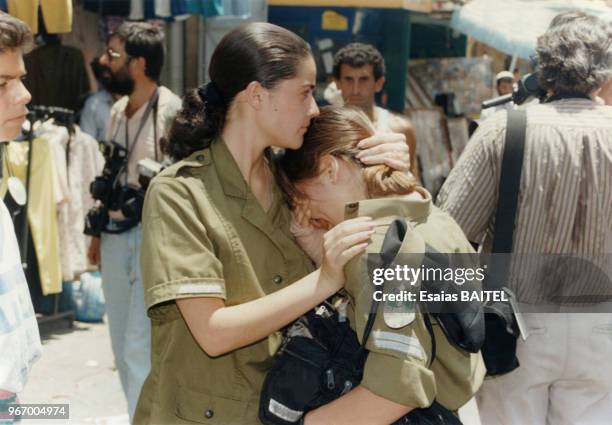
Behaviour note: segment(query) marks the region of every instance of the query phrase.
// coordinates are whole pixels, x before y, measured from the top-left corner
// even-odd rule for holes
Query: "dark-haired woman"
[[[289,230],[290,214],[273,176],[274,164],[269,151],[272,145],[287,149],[299,149],[310,122],[319,112],[312,95],[315,82],[315,64],[308,45],[295,34],[271,24],[253,23],[236,29],[223,38],[213,54],[209,71],[211,83],[185,98],[184,107],[171,128],[167,152],[179,162],[162,172],[152,183],[145,202],[141,262],[146,302],[152,323],[152,368],[141,393],[134,423],[161,423],[256,424],[260,389],[280,340],[280,329],[339,290],[344,284],[343,265],[366,247],[373,228],[370,218],[363,217],[343,223],[326,233],[326,246],[321,267],[314,271],[309,260],[295,242]],[[369,160],[394,163],[393,151],[408,152],[404,143],[393,143],[374,147]],[[398,165],[407,170],[409,162],[400,160]]]

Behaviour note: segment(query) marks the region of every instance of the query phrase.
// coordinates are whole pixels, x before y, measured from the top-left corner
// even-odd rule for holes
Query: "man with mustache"
[[[24,389],[31,366],[41,355],[41,345],[38,327],[22,265],[19,248],[10,214],[4,203],[0,199],[0,423],[12,423],[13,418],[6,414],[8,405],[17,403],[17,394]],[[23,59],[24,50],[32,43],[32,35],[28,27],[21,21],[0,11],[0,190],[4,185],[3,164],[2,155],[6,142],[13,140],[19,136],[28,111],[26,107],[32,97],[21,81],[26,74]]]
[[[159,162],[163,160],[159,143],[172,119],[181,106],[181,100],[168,89],[158,84],[164,60],[164,36],[160,29],[148,23],[140,22],[125,22],[109,38],[106,51],[100,59],[101,65],[109,68],[111,73],[107,86],[109,91],[124,96],[112,106],[106,137],[106,141],[113,141],[127,149],[127,164],[121,170],[112,192],[129,187],[140,187],[138,167],[138,161],[149,159]],[[139,266],[141,231],[139,219],[127,218],[120,210],[109,209],[109,221],[99,238],[93,237],[87,257],[93,265],[100,262],[112,347],[122,386],[127,398],[130,420],[133,416],[142,385],[150,369],[150,323],[146,313]]]
[[[409,147],[411,164],[410,170],[415,177],[419,178],[416,149],[416,138],[413,126],[408,119],[376,105],[375,100],[375,95],[382,90],[385,82],[385,66],[384,59],[379,51],[372,45],[361,43],[350,43],[335,54],[333,72],[336,85],[340,91],[345,105],[351,105],[363,109],[374,124],[378,131],[387,131],[405,135]]]

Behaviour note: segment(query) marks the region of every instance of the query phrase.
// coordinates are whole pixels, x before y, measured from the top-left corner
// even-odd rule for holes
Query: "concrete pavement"
[[[107,324],[103,323],[88,324],[75,321],[73,328],[69,328],[66,321],[44,324],[41,328],[41,337],[43,341],[43,354],[40,360],[34,365],[26,388],[20,395],[21,403],[66,403],[70,405],[70,424],[124,425],[129,423],[127,412],[127,405],[114,364]],[[23,425],[34,424],[38,422],[47,425],[65,423],[67,421],[47,420],[42,421],[22,420]]]

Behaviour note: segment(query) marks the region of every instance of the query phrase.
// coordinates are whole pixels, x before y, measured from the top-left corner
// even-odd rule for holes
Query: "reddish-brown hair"
[[[316,177],[320,174],[320,160],[327,154],[344,160],[351,161],[362,167],[362,176],[370,198],[412,193],[419,185],[413,176],[393,169],[385,165],[377,165],[367,166],[360,162],[356,157],[360,150],[357,146],[359,141],[371,136],[375,133],[375,129],[366,114],[359,109],[352,107],[343,107],[329,106],[321,109],[320,115],[313,120],[304,138],[304,142],[300,149],[287,151],[280,161],[278,172],[282,188],[290,200],[304,195],[294,186],[297,182]]]

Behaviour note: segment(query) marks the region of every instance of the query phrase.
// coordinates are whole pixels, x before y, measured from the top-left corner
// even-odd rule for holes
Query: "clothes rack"
[[[26,193],[27,193],[26,202],[21,208],[22,218],[20,222],[20,228],[18,241],[20,246],[20,250],[24,272],[28,273],[29,263],[29,258],[28,253],[30,236],[28,222],[28,211],[30,188],[32,156],[34,136],[34,124],[39,121],[46,121],[53,118],[55,125],[64,126],[67,128],[70,135],[74,134],[75,114],[72,110],[59,107],[37,106],[30,106],[27,118],[30,124],[24,139],[18,141],[28,143],[28,161],[25,181]],[[74,313],[72,309],[62,312],[59,311],[60,299],[60,293],[52,294],[52,312],[49,314],[37,315],[37,321],[39,325],[66,319],[69,323],[69,327],[73,327]],[[70,146],[68,142],[67,151],[67,158],[68,158]]]

